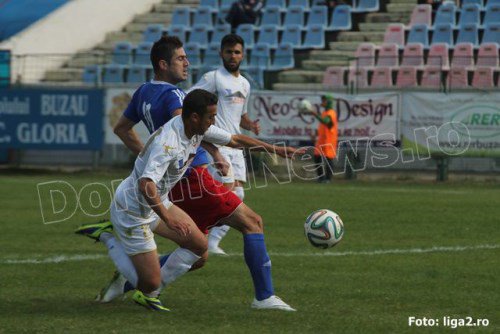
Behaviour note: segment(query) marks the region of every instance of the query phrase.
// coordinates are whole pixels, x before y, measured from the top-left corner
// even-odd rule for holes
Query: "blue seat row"
[[[436,13],[434,21],[434,26],[441,24],[450,24],[453,26],[457,26],[457,13],[460,13],[458,26],[462,26],[466,24],[473,24],[485,26],[491,23],[496,23],[500,22],[500,0],[499,3],[493,4],[489,4],[486,8],[484,16],[481,24],[481,7],[477,4],[465,4],[460,11],[457,8],[453,3],[446,3],[440,6]]]

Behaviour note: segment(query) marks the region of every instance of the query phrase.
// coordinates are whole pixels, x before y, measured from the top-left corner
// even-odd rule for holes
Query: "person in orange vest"
[[[321,95],[321,105],[325,110],[322,112],[306,111],[302,113],[313,115],[320,123],[316,132],[312,137],[313,141],[315,141],[315,148],[314,152],[316,164],[319,166],[317,170],[318,176],[317,182],[330,184],[333,172],[333,161],[337,154],[338,134],[338,129],[337,114],[333,107],[334,98],[330,95]]]

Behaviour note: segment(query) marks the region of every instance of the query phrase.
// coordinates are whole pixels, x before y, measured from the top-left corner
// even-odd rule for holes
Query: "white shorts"
[[[242,150],[223,146],[224,147],[219,147],[219,151],[229,164],[229,168],[227,176],[221,176],[218,170],[212,164],[209,166],[209,170],[213,177],[217,180],[223,183],[233,183],[236,181],[246,182],[247,180],[245,159],[244,158]]]

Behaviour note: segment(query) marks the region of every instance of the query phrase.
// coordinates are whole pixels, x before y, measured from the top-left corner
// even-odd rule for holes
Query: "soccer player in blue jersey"
[[[170,200],[190,215],[200,230],[206,234],[209,228],[216,225],[227,224],[240,231],[244,238],[244,256],[254,282],[255,296],[252,307],[262,309],[276,309],[294,311],[291,307],[275,295],[271,277],[271,264],[264,241],[262,218],[248,207],[233,193],[212,178],[205,167],[208,162],[205,153],[198,150],[187,178],[188,182],[179,182],[170,193]],[[136,122],[143,121],[150,131],[154,131],[174,116],[181,115],[184,93],[174,85],[186,79],[189,63],[181,43],[177,37],[163,37],[152,46],[151,59],[155,74],[154,80],[141,86],[135,93],[130,104],[115,127],[115,132],[132,151],[137,154],[143,150],[143,144],[133,129]],[[108,302],[137,286],[137,275],[123,246],[113,237],[111,222],[81,226],[76,232],[103,242],[120,273],[114,276],[109,285],[101,292],[99,299],[103,302]],[[175,252],[161,258],[160,263],[162,275],[162,288],[187,271],[186,263],[195,259],[188,252]],[[156,296],[143,296],[139,299],[133,299],[147,307],[157,310],[156,305],[161,305]],[[205,251],[190,269],[196,269],[202,266],[208,255]],[[215,146],[206,145],[212,155],[218,156]],[[269,148],[269,145],[250,138],[254,144]],[[190,194],[191,196],[178,201],[175,195]]]

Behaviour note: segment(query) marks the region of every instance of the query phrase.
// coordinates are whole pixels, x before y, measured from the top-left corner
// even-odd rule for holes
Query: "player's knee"
[[[189,248],[192,252],[201,257],[206,253],[207,253],[208,247],[207,237],[203,236],[202,237],[194,239],[191,243],[191,244]]]
[[[205,252],[198,261],[195,262],[192,266],[190,270],[191,271],[196,270],[202,268],[205,264],[208,258],[208,252]]]
[[[247,233],[263,233],[263,221],[261,216],[253,212],[247,216],[245,220],[245,226]]]

